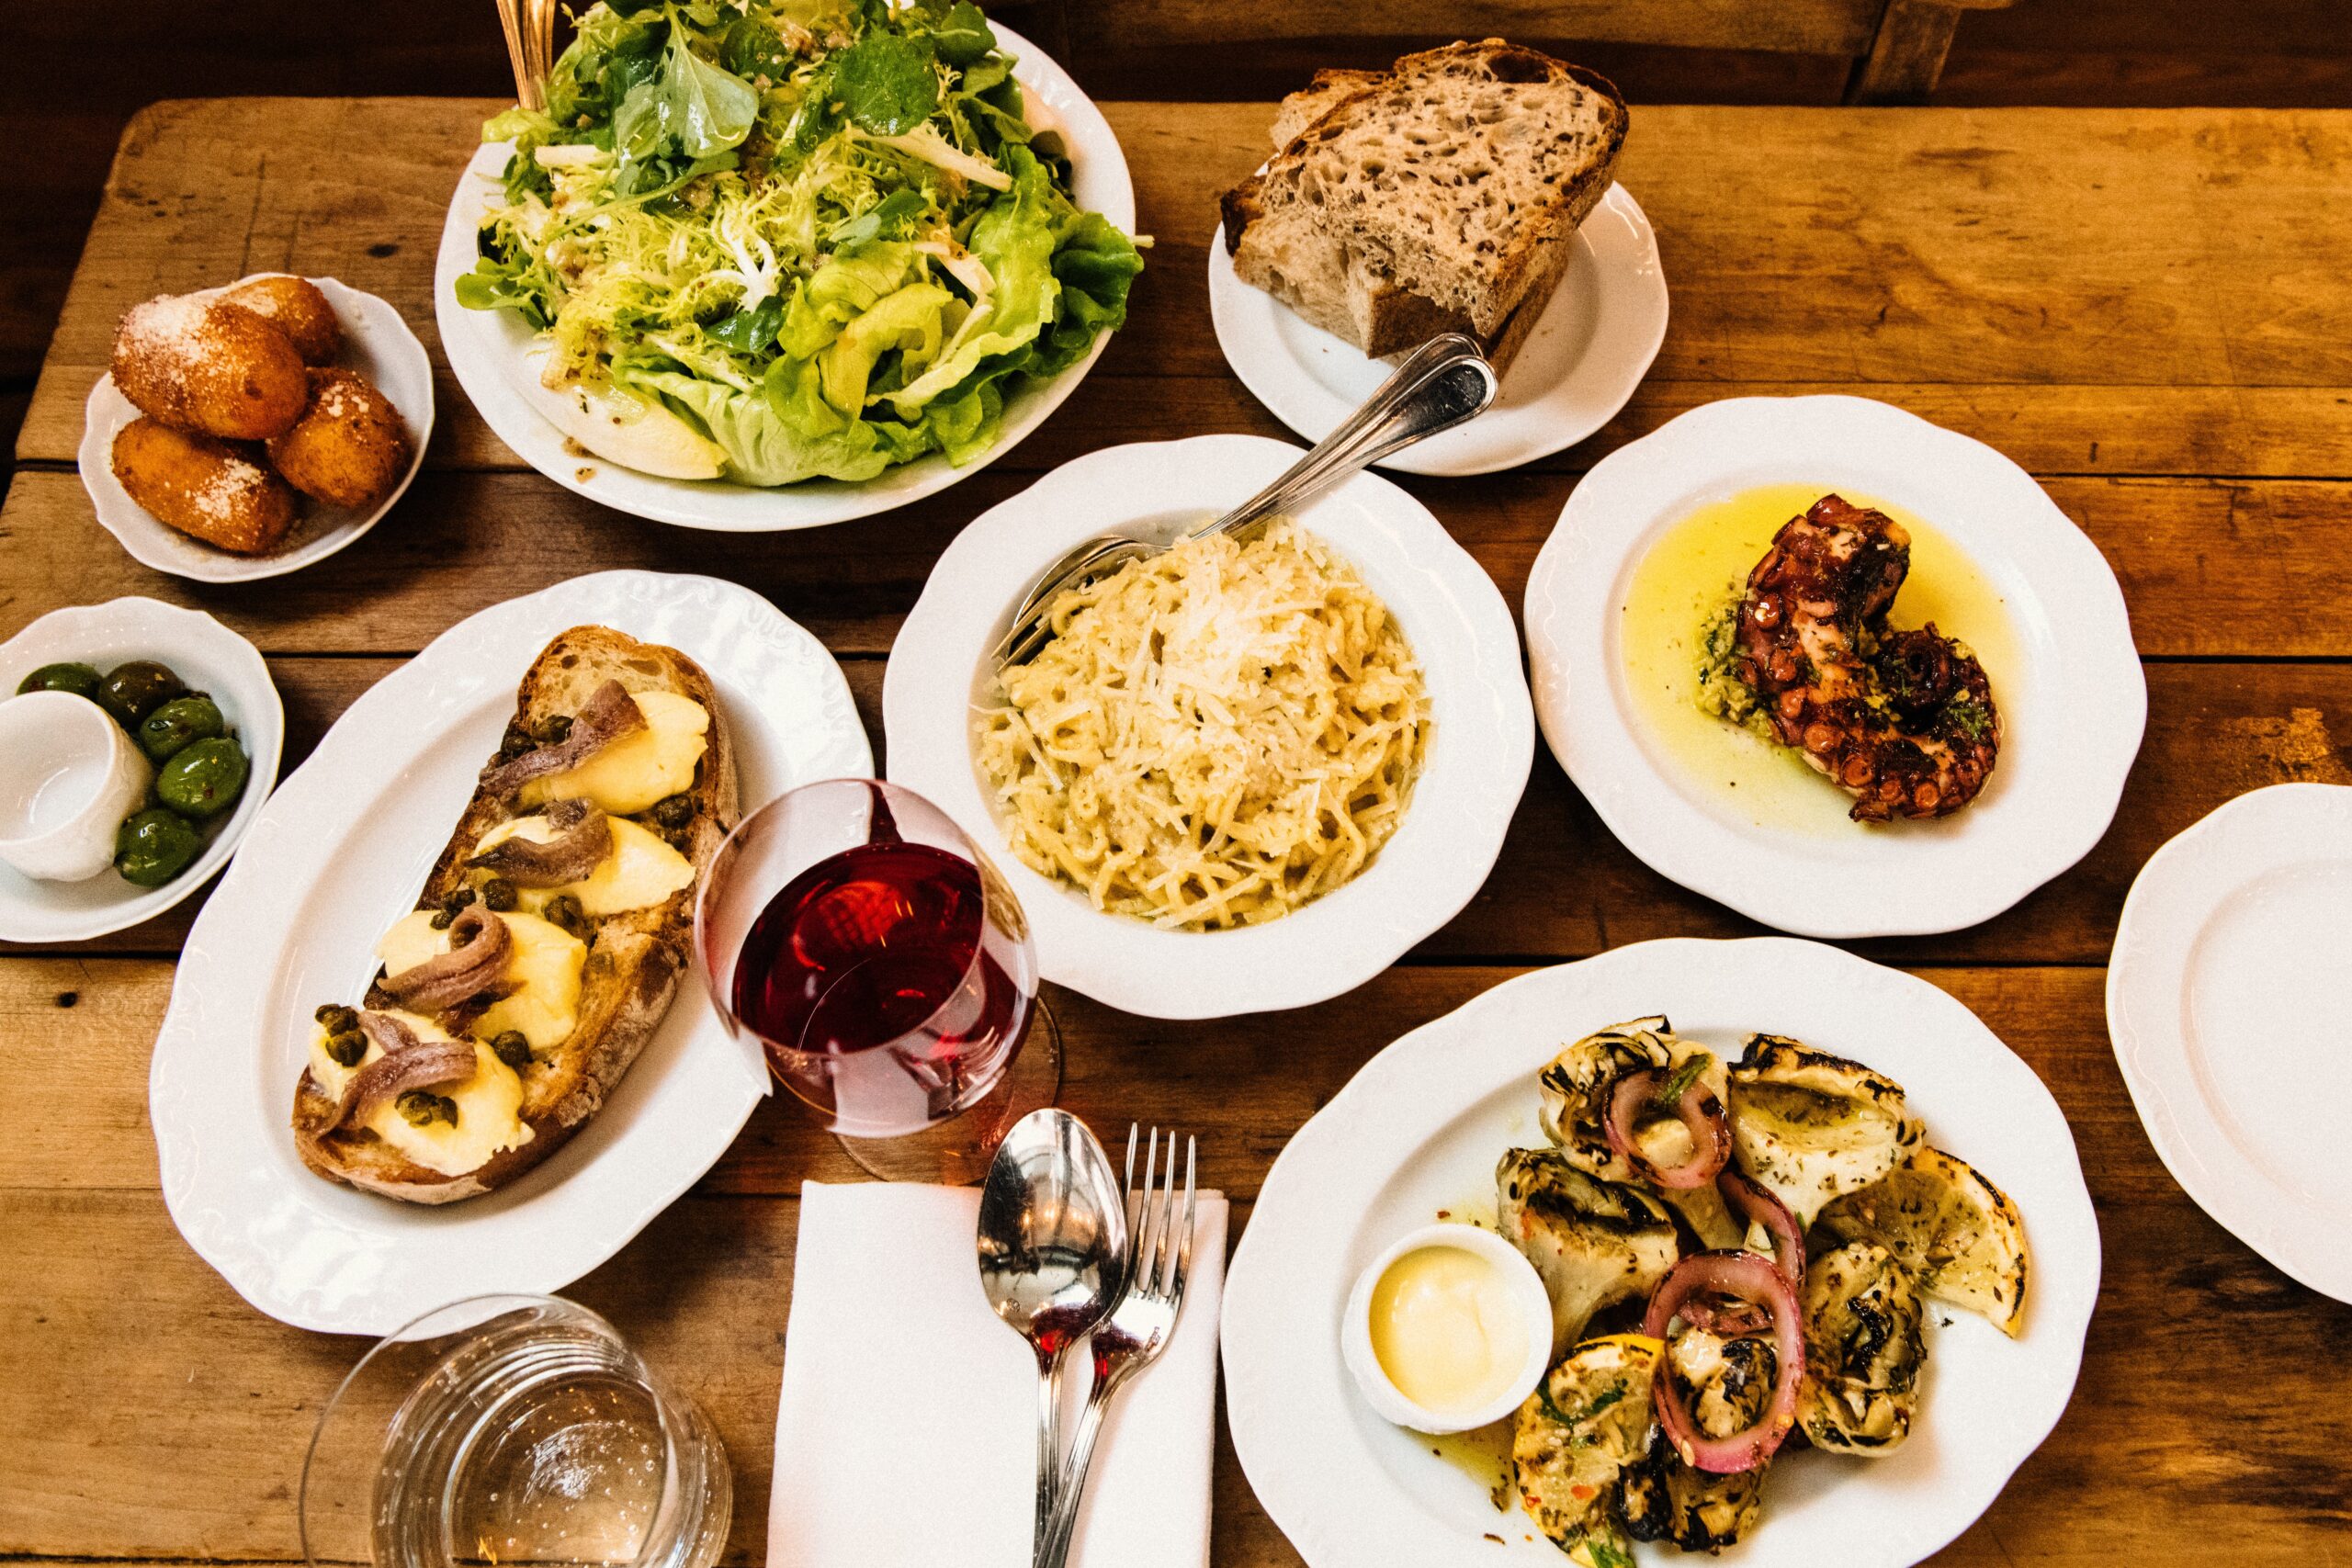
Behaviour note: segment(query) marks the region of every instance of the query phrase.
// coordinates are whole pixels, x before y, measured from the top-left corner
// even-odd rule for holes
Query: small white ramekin
[[[1513,1246],[1494,1233],[1464,1223],[1439,1223],[1415,1229],[1388,1247],[1360,1274],[1350,1295],[1341,1331],[1343,1358],[1367,1401],[1383,1418],[1415,1431],[1435,1434],[1461,1432],[1489,1425],[1511,1414],[1531,1393],[1549,1368],[1552,1337],[1551,1303],[1536,1269]],[[1373,1348],[1370,1329],[1371,1298],[1379,1280],[1396,1260],[1424,1247],[1452,1247],[1486,1258],[1496,1266],[1515,1304],[1527,1337],[1527,1351],[1520,1371],[1503,1393],[1485,1405],[1464,1411],[1440,1412],[1408,1398],[1390,1380]]]
[[[0,858],[28,876],[49,881],[83,881],[106,871],[113,860],[119,823],[138,809],[153,779],[153,767],[133,741],[105,710],[83,695],[62,691],[35,691],[0,701]],[[32,798],[61,788],[77,792],[65,812],[35,829],[29,823]],[[70,780],[61,777],[69,769],[77,776]]]

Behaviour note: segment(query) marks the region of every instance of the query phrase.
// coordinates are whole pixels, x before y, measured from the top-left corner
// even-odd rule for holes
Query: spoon
[[[1123,1190],[1101,1145],[1080,1121],[1064,1111],[1047,1107],[1016,1122],[997,1150],[983,1185],[978,1221],[978,1266],[983,1288],[996,1314],[1028,1339],[1037,1359],[1040,1390],[1035,1538],[1042,1544],[1052,1512],[1060,1464],[1058,1438],[1058,1368],[1067,1348],[1094,1327],[1125,1292],[1128,1266],[1127,1222]]]
[[[1499,388],[1496,373],[1470,337],[1449,333],[1430,340],[1410,355],[1354,413],[1259,493],[1214,521],[1185,530],[1173,541],[1234,532],[1297,507],[1363,468],[1420,440],[1462,424],[1491,406]],[[996,668],[1026,663],[1054,637],[1045,612],[1063,592],[1171,547],[1172,541],[1155,542],[1123,534],[1106,534],[1084,540],[1042,573],[1012,616],[1011,625],[994,650]]]

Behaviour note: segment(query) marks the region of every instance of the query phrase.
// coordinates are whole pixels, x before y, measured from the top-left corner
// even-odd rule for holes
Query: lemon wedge
[[[1884,1247],[1916,1274],[1928,1297],[1984,1316],[2013,1338],[2020,1334],[2029,1269],[2028,1250],[2019,1212],[2009,1199],[1968,1163],[1932,1146],[1920,1145],[1905,1162],[1869,1187],[1838,1198],[1823,1208],[1815,1224],[1842,1240],[1870,1240]]]

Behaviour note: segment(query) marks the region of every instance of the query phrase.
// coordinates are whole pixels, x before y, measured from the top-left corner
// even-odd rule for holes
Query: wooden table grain
[[[2188,1553],[2266,1568],[2352,1560],[2352,1310],[2286,1280],[2191,1205],[2154,1156],[2116,1071],[2104,1030],[2101,969],[2131,876],[2163,840],[2245,789],[2294,778],[2352,784],[2352,113],[1641,107],[1619,173],[1657,224],[1674,318],[1655,370],[1625,411],[1595,438],[1528,469],[1475,479],[1406,479],[1518,602],[1531,561],[1577,474],[1603,453],[1694,405],[1729,395],[1843,390],[1884,399],[1992,443],[2034,471],[2116,565],[2151,681],[2149,735],[2113,829],[2080,866],[1982,928],[1857,948],[1918,972],[1975,1009],[2048,1081],[2073,1123],[2105,1235],[2105,1281],[2075,1404],[1983,1520],[1936,1561],[1971,1568],[2031,1558],[2073,1568]],[[628,565],[718,573],[757,588],[836,649],[872,731],[888,644],[937,553],[959,525],[1055,464],[1108,444],[1232,429],[1284,434],[1227,372],[1207,323],[1204,262],[1216,193],[1261,158],[1268,106],[1109,104],[1154,243],[1129,322],[1077,397],[990,470],[901,513],[803,534],[718,536],[666,528],[599,509],[521,468],[445,375],[428,469],[389,520],[353,549],[298,576],[236,589],[182,583],[139,568],[96,525],[72,468],[84,398],[130,303],[263,268],[335,276],[392,299],[432,346],[431,262],[447,197],[488,102],[243,99],[159,104],[128,131],[28,417],[0,527],[0,636],[56,607],[137,592],[209,609],[263,648],[288,705],[290,768],[356,694],[463,615],[585,570]],[[279,1563],[300,1559],[291,1492],[311,1421],[359,1343],[291,1330],[254,1313],[180,1243],[161,1203],[145,1110],[146,1063],[193,907],[82,948],[0,953],[0,1554],[71,1562]],[[1657,878],[1614,843],[1544,756],[1479,899],[1403,963],[1349,998],[1304,1011],[1197,1025],[1137,1020],[1065,996],[1069,1105],[1105,1122],[1136,1116],[1203,1134],[1204,1176],[1248,1204],[1285,1138],[1384,1043],[1517,972],[1651,936],[1744,934],[1752,925]],[[799,1181],[854,1175],[790,1104],[768,1103],[710,1176],[575,1292],[613,1318],[713,1412],[736,1462],[739,1505],[729,1562],[760,1561]],[[1223,1568],[1297,1561],[1253,1500],[1220,1431],[1213,1561]]]

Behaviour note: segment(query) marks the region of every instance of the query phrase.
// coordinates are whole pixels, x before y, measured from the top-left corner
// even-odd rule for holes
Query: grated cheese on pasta
[[[1227,536],[1193,540],[1060,597],[1050,611],[1057,636],[1033,662],[999,674],[1001,705],[982,706],[975,721],[979,766],[999,801],[1014,852],[1033,869],[1077,886],[1101,908],[1172,929],[1214,930],[1275,919],[1358,874],[1398,828],[1426,753],[1431,724],[1423,676],[1395,619],[1352,569],[1313,536],[1280,520],[1245,545]]]

